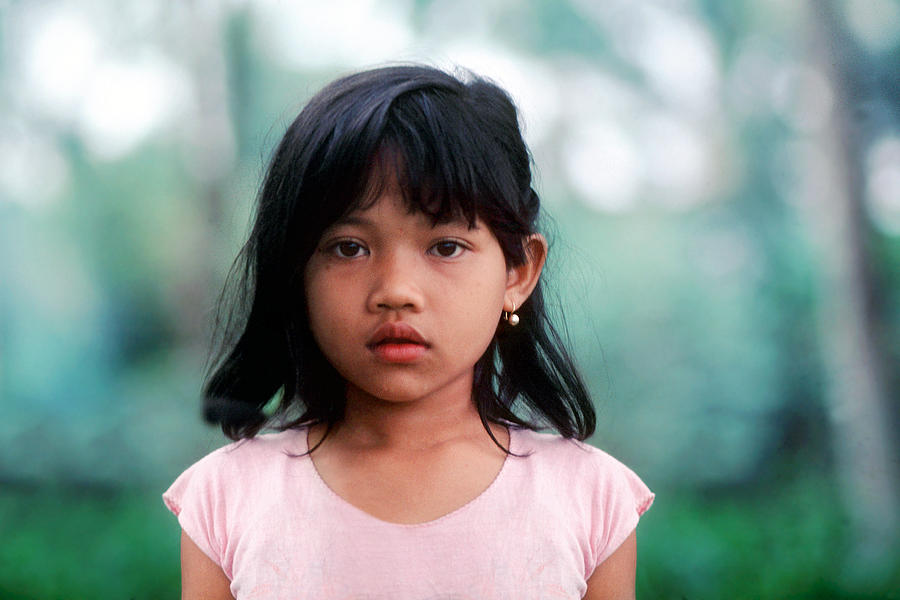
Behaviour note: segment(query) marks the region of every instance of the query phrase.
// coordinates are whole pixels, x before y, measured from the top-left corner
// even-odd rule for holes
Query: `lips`
[[[387,362],[396,363],[407,363],[415,361],[425,353],[429,346],[424,337],[411,325],[401,322],[388,322],[378,327],[366,343],[367,347],[379,358]]]

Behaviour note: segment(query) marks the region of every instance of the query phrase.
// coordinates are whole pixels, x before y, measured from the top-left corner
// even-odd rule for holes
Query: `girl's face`
[[[398,191],[388,188],[369,209],[355,211],[326,230],[305,269],[305,285],[311,330],[324,355],[348,383],[348,398],[357,394],[393,402],[408,402],[422,399],[471,397],[473,368],[493,338],[506,300],[509,310],[516,297],[506,298],[516,280],[516,269],[508,270],[502,249],[491,231],[480,220],[472,230],[465,221],[434,225],[424,213],[409,213]]]

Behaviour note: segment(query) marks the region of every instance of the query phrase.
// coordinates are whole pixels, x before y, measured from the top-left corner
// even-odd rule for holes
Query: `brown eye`
[[[346,240],[335,243],[331,248],[331,251],[338,256],[344,258],[354,258],[359,256],[363,256],[366,252],[365,248],[360,244],[353,241]]]
[[[430,252],[443,258],[450,258],[458,256],[465,248],[458,242],[450,240],[446,240],[437,243],[431,247]]]

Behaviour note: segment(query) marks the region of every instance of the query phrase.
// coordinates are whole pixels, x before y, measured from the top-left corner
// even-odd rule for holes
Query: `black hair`
[[[303,271],[325,230],[343,216],[376,200],[383,185],[396,181],[409,210],[425,212],[435,223],[464,218],[471,227],[480,218],[497,238],[510,268],[528,260],[524,241],[536,231],[540,202],[532,186],[531,158],[520,131],[517,111],[510,97],[498,85],[469,73],[461,78],[427,66],[408,65],[377,68],[340,78],[318,92],[294,120],[275,151],[259,193],[253,228],[233,267],[219,309],[230,313],[227,321],[220,322],[221,348],[204,385],[204,412],[208,420],[220,423],[224,434],[235,440],[254,436],[264,427],[283,429],[311,424],[336,425],[344,415],[345,382],[319,350],[308,325]],[[475,365],[473,400],[488,434],[490,422],[538,430],[550,427],[566,438],[585,439],[594,432],[595,414],[588,392],[546,310],[541,283],[518,310],[520,324],[514,328],[502,322],[488,348]]]

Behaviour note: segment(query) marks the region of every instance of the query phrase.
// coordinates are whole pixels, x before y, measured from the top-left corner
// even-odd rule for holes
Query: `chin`
[[[348,395],[353,394],[362,400],[374,400],[383,402],[400,404],[411,403],[423,398],[426,394],[425,390],[405,388],[401,386],[381,386],[374,388],[367,388],[351,385],[352,391],[348,390]]]

